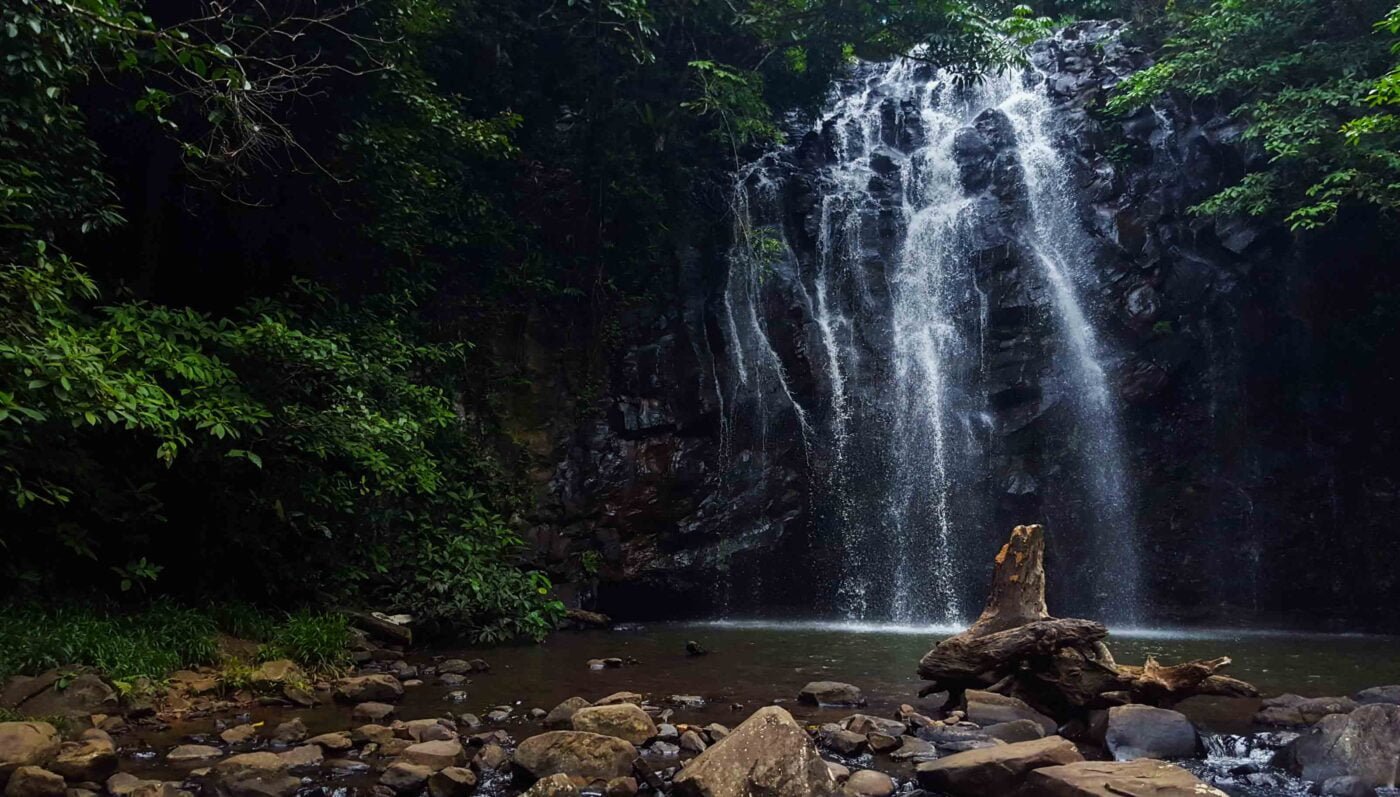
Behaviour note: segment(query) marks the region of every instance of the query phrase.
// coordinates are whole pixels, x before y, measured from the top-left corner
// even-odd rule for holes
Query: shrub
[[[21,673],[33,674],[64,665],[90,666],[121,682],[143,677],[160,678],[172,670],[215,662],[217,653],[215,623],[206,613],[159,601],[140,611],[108,613],[72,605],[42,607],[32,604],[0,606],[0,677]]]
[[[350,635],[345,615],[303,611],[290,615],[273,630],[258,655],[261,661],[283,658],[291,659],[312,672],[333,672],[342,670],[350,664],[348,646]]]

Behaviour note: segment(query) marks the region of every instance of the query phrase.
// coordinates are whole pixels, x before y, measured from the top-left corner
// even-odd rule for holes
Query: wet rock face
[[[1271,606],[1299,607],[1272,622],[1318,624],[1338,617],[1379,628],[1397,621],[1382,608],[1400,582],[1400,549],[1388,544],[1383,520],[1400,500],[1400,475],[1386,449],[1400,428],[1400,410],[1373,364],[1400,353],[1389,319],[1400,311],[1374,298],[1394,291],[1390,256],[1368,219],[1343,217],[1332,234],[1302,238],[1260,221],[1203,217],[1188,210],[1262,162],[1241,136],[1243,125],[1206,100],[1169,99],[1121,118],[1100,110],[1113,85],[1150,61],[1120,37],[1121,24],[1085,22],[1031,50],[1053,103],[1083,225],[1091,237],[1095,289],[1083,299],[1101,337],[1109,385],[1122,417],[1142,551],[1144,590],[1158,622],[1267,621]],[[809,455],[791,415],[735,414],[726,284],[735,277],[724,257],[730,241],[710,230],[674,258],[675,296],[626,315],[607,384],[586,420],[559,442],[559,456],[526,534],[541,563],[619,619],[707,612],[736,595],[749,604],[823,606],[843,553],[825,548],[811,497],[827,489],[833,453],[816,446]],[[979,370],[979,412],[958,433],[978,438],[986,464],[958,472],[959,483],[983,514],[958,526],[967,550],[978,550],[982,533],[1035,519],[1052,529],[1051,558],[1075,559],[1074,520],[1086,512],[1072,490],[1076,433],[1066,422],[1068,390],[1055,373],[1056,327],[1047,308],[1050,289],[1022,243],[1029,218],[1008,116],[989,109],[955,134],[955,176],[975,210],[965,235],[977,291],[954,308]],[[832,391],[812,293],[801,272],[817,262],[823,205],[833,194],[821,175],[840,143],[829,128],[794,132],[792,147],[764,156],[751,180],[771,180],[792,262],[777,263],[758,288],[754,309],[796,405],[826,407]],[[901,179],[931,166],[916,160],[901,172],[892,151],[912,152],[930,133],[891,100],[880,108],[884,140],[870,160],[867,198],[851,257],[870,275],[866,309],[888,303]],[[851,334],[870,378],[848,385],[850,407],[868,406],[891,367],[877,337]],[[749,385],[775,408],[789,401],[776,384]],[[963,575],[968,595],[981,595],[980,571]],[[877,445],[873,432],[859,429],[855,445]],[[1072,585],[1051,584],[1051,593],[1064,598]],[[814,428],[830,422],[814,410]]]

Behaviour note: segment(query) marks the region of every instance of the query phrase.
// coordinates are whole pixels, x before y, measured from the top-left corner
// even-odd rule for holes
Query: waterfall
[[[764,156],[738,173],[734,193],[735,229],[721,311],[728,350],[724,428],[761,447],[774,435],[798,434],[810,469],[815,546],[838,550],[829,608],[851,619],[952,623],[968,619],[988,553],[981,545],[1007,494],[1032,493],[1044,479],[1076,492],[1076,510],[1061,517],[1025,517],[1073,540],[1076,579],[1086,582],[1085,601],[1113,622],[1135,622],[1138,590],[1132,495],[1117,404],[1105,368],[1109,356],[1095,323],[1094,245],[1080,218],[1071,167],[1057,143],[1058,112],[1034,70],[968,83],[909,58],[886,64],[861,64],[836,88],[812,132],[795,144]],[[1011,440],[1019,422],[1040,434],[1042,425],[1069,440],[1071,479],[1051,467],[998,484],[999,473],[1042,456]],[[1043,319],[1044,336],[1017,331],[1016,323],[1035,329]]]

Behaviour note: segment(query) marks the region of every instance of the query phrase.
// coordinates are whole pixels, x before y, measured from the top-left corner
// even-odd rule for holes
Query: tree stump
[[[918,667],[919,677],[932,681],[919,694],[948,690],[950,707],[961,703],[966,689],[982,689],[1022,699],[1036,709],[1061,721],[1087,716],[1088,710],[1135,702],[1166,707],[1195,694],[1255,696],[1258,692],[1249,684],[1218,673],[1231,662],[1228,657],[1164,666],[1150,658],[1142,667],[1118,665],[1104,642],[1109,632],[1100,622],[1082,619],[1058,619],[1049,615],[1045,598],[1044,533],[1040,525],[1017,526],[995,558],[992,585],[982,614],[968,629],[941,642],[923,656]]]

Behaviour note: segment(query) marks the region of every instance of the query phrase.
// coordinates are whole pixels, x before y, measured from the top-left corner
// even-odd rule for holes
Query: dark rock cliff
[[[1382,232],[1363,216],[1346,216],[1327,234],[1303,237],[1254,220],[1201,218],[1187,209],[1258,165],[1240,124],[1207,102],[1165,101],[1126,118],[1109,118],[1100,110],[1109,87],[1148,59],[1120,40],[1117,23],[1080,23],[1034,49],[1033,58],[1056,107],[1094,249],[1097,295],[1093,296],[1112,391],[1121,407],[1151,620],[1172,623],[1313,626],[1400,628],[1387,602],[1400,586],[1400,547],[1391,543],[1386,524],[1400,489],[1390,451],[1400,420],[1390,389],[1400,349],[1400,291]],[[789,421],[734,427],[724,329],[725,241],[702,240],[676,258],[676,302],[629,313],[603,398],[586,422],[559,440],[557,461],[527,534],[543,564],[582,588],[579,599],[622,617],[660,617],[773,607],[826,607],[834,556],[815,532],[824,464]],[[965,475],[987,506],[984,528],[962,530],[974,551],[988,546],[1012,525],[1068,517],[1065,461],[1083,427],[1053,421],[1064,409],[1053,374],[1043,286],[1016,248],[1017,182],[1007,177],[1005,121],[988,112],[959,134],[956,155],[965,190],[988,205],[979,256],[971,266],[988,304],[984,318],[985,403],[991,420],[985,469]],[[759,304],[796,401],[815,408],[824,390],[810,306],[774,283]],[[785,187],[792,248],[812,247],[809,213],[822,185],[798,177]],[[814,131],[769,158],[798,176],[830,157],[829,131]],[[981,594],[987,572],[962,573],[970,594]],[[1047,521],[1051,559],[1057,556],[1055,524]]]

